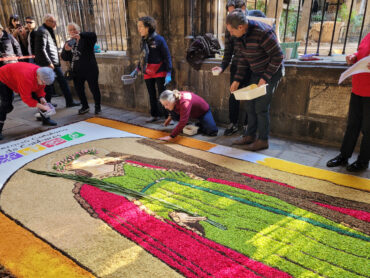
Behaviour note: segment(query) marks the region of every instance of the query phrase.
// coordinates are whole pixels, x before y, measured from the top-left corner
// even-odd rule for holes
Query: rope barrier
[[[0,61],[4,61],[19,60],[32,58],[36,58],[35,57],[34,55],[29,55],[31,56],[21,56],[15,57],[17,56],[11,57],[6,57],[0,58]]]

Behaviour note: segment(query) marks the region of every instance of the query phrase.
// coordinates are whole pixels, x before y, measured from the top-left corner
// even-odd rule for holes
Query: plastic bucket
[[[122,74],[121,79],[124,85],[128,85],[133,84],[136,79],[136,77],[132,77],[131,75],[123,75]]]

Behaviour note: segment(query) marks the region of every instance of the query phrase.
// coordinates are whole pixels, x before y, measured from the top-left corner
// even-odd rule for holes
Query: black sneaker
[[[95,107],[95,115],[99,115],[97,114],[101,113],[101,108],[99,107]]]
[[[51,126],[56,126],[57,124],[58,123],[54,121],[49,118],[45,118],[42,120],[42,124],[44,125]]]
[[[78,115],[82,115],[88,113],[89,111],[89,107],[85,107],[85,109],[83,106],[82,108],[78,110]]]
[[[231,123],[228,127],[224,132],[224,135],[227,136],[231,135],[237,132],[238,131],[238,127],[234,124]]]
[[[352,172],[356,172],[365,171],[369,166],[369,162],[366,162],[357,160],[353,163],[349,165],[346,167],[347,171]]]

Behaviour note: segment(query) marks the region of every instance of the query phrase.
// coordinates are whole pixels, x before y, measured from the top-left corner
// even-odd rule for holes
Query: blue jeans
[[[217,127],[213,117],[210,108],[204,115],[199,118],[201,132],[207,135],[215,135],[216,132],[216,135],[218,131],[218,127]]]
[[[64,77],[63,73],[62,72],[61,67],[55,66],[54,71],[56,75],[56,80],[59,84],[64,96],[66,101],[66,105],[69,105],[74,102],[73,101],[70,89],[68,84]],[[53,84],[45,87],[46,98],[45,96],[46,101],[50,103],[52,95],[53,95],[55,91],[54,86]]]
[[[280,68],[273,76],[268,83],[268,85],[266,88],[266,95],[247,101],[248,124],[245,136],[256,136],[258,130],[258,139],[263,140],[268,140],[269,134],[269,112],[272,96],[278,85],[282,76],[282,69]],[[257,84],[262,76],[257,74],[252,73],[250,84]]]

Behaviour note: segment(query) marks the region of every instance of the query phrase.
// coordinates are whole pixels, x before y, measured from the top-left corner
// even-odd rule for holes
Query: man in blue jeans
[[[261,22],[247,19],[244,12],[240,9],[236,9],[229,14],[226,19],[227,28],[231,35],[238,38],[235,42],[235,57],[238,67],[234,77],[234,81],[231,85],[230,92],[236,91],[245,77],[245,72],[250,68],[251,74],[250,84],[256,84],[260,86],[267,84],[267,94],[253,100],[248,101],[247,105],[248,121],[248,126],[244,135],[233,143],[239,145],[246,145],[245,150],[256,151],[268,148],[269,124],[269,109],[273,93],[277,87],[282,75],[282,69],[283,53],[276,36],[275,32],[272,27]]]

